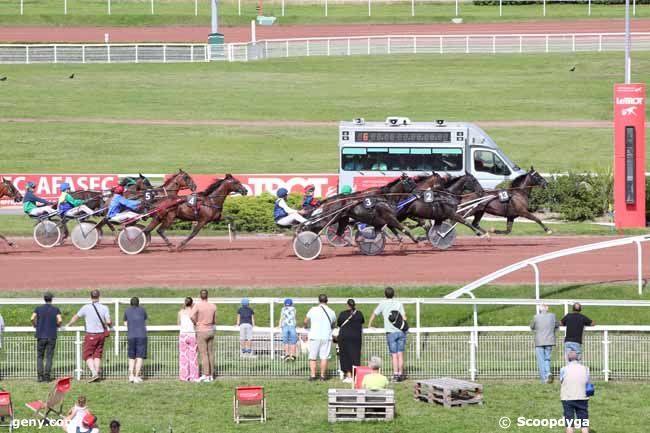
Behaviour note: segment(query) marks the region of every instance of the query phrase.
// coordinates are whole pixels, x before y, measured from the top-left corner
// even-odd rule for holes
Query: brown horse
[[[500,199],[499,196],[503,190],[499,190],[485,191],[484,196],[493,196],[493,199],[482,205],[478,206],[476,210],[472,213],[474,217],[472,224],[475,228],[481,230],[479,225],[482,217],[485,213],[497,216],[501,216],[507,218],[507,228],[505,231],[501,230],[493,230],[497,234],[507,234],[511,233],[514,220],[518,217],[523,217],[533,221],[540,225],[547,235],[553,232],[539,219],[528,210],[531,188],[538,186],[545,189],[547,182],[532,166],[527,173],[519,176],[513,180],[511,186],[506,190],[508,198]],[[477,198],[471,196],[467,199]]]
[[[188,199],[177,206],[170,207],[168,211],[158,217],[149,225],[145,231],[149,232],[159,225],[157,232],[164,240],[169,250],[173,252],[173,245],[166,236],[164,232],[169,228],[176,219],[184,221],[195,221],[197,222],[189,236],[180,243],[176,250],[181,252],[189,241],[195,237],[208,222],[216,222],[220,220],[222,216],[223,204],[228,196],[233,193],[237,193],[246,196],[248,192],[241,182],[230,174],[226,174],[225,178],[216,180],[203,192],[195,196],[188,197]]]
[[[2,177],[2,181],[0,183],[0,199],[4,197],[8,197],[12,199],[16,202],[20,202],[23,198],[21,194],[11,181]],[[14,243],[5,238],[4,236],[0,235],[0,239],[10,246],[14,246]]]

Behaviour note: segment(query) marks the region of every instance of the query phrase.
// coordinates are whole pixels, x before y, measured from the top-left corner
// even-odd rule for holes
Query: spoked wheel
[[[90,222],[80,222],[72,229],[71,236],[71,241],[75,247],[81,250],[89,250],[95,247],[99,242],[101,238],[100,232],[95,229],[95,224]]]
[[[62,237],[62,231],[58,224],[49,220],[40,221],[34,228],[33,235],[34,240],[41,248],[51,248],[59,244]]]
[[[355,240],[360,250],[364,255],[373,256],[380,254],[384,251],[386,241],[386,237],[383,231],[377,231],[374,227],[369,226],[358,230],[355,237]]]
[[[343,247],[352,245],[352,231],[350,226],[348,225],[341,236],[337,235],[338,224],[333,224],[328,226],[326,230],[325,236],[329,244],[336,247]]]
[[[316,258],[320,255],[322,248],[322,243],[319,235],[309,231],[305,231],[297,234],[293,242],[294,253],[299,258],[303,260],[312,260]]]
[[[146,239],[146,248],[148,248],[150,246],[151,242],[151,232],[147,232],[145,233]],[[139,224],[134,225],[139,228],[144,232],[146,226]]]
[[[122,252],[129,255],[137,255],[145,249],[147,245],[147,239],[143,230],[137,226],[128,226],[121,230],[118,236],[118,245]]]
[[[432,225],[428,232],[428,238],[431,243],[433,247],[441,250],[445,250],[450,248],[453,244],[456,238],[456,231],[455,227],[451,224],[447,222],[443,222],[438,230]]]

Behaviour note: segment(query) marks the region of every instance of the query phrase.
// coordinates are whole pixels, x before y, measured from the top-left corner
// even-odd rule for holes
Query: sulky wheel
[[[384,251],[386,240],[385,234],[381,231],[377,231],[374,227],[369,226],[358,230],[355,239],[360,251],[365,255],[374,256],[380,254]]]
[[[34,240],[41,248],[51,248],[59,244],[62,236],[62,232],[59,225],[49,220],[40,221],[34,228],[33,235]]]
[[[150,245],[151,243],[151,232],[145,232],[146,240],[146,245],[147,249]],[[144,232],[146,226],[139,224],[134,225],[139,228]]]
[[[85,222],[80,222],[71,230],[71,241],[75,247],[81,250],[89,250],[95,247],[99,242],[101,238],[101,234],[95,227],[95,223]]]
[[[428,238],[431,243],[433,247],[441,250],[445,250],[450,248],[453,244],[455,240],[456,236],[456,231],[454,226],[447,222],[443,222],[438,229],[432,225],[428,232]]]
[[[352,243],[352,231],[350,226],[348,225],[341,236],[337,235],[338,224],[333,224],[327,227],[325,234],[326,239],[330,245],[337,247],[341,247],[350,246]]]
[[[132,255],[138,254],[146,248],[147,244],[147,239],[143,230],[137,226],[128,226],[120,231],[118,237],[118,243],[119,247],[125,254]]]
[[[305,231],[297,234],[294,239],[293,244],[294,252],[297,257],[303,260],[312,260],[316,258],[320,255],[322,248],[322,243],[318,234],[309,231]]]

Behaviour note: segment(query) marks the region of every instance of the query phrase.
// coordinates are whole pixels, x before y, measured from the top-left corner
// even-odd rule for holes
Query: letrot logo
[[[616,104],[619,105],[641,105],[643,102],[644,97],[617,97],[616,100]]]

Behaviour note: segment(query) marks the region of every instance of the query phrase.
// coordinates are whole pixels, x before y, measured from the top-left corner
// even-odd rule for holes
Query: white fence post
[[[82,363],[82,342],[80,334],[80,331],[76,331],[75,336],[75,374],[76,380],[80,381],[83,372]]]
[[[198,16],[198,0],[195,0],[194,3],[194,11],[195,16]]]
[[[328,14],[328,0],[325,0],[325,15],[327,18]]]
[[[24,0],[20,0],[20,15],[22,16],[24,12]]]
[[[540,299],[540,275],[538,266],[534,263],[530,263],[530,265],[533,269],[534,271],[535,283],[535,299],[538,300]]]
[[[588,16],[591,16],[591,0],[588,0]]]
[[[64,0],[64,15],[67,15],[67,0]]]
[[[270,323],[270,343],[271,359],[273,360],[275,356],[274,355],[274,330],[273,332],[274,326],[274,304],[272,299],[269,303],[270,313],[269,311]]]
[[[265,40],[265,58],[268,58],[268,40]]]
[[[543,15],[545,18],[546,14],[546,0],[543,0]]]
[[[603,334],[603,367],[604,379],[606,382],[609,381],[609,375],[610,371],[609,366],[609,344],[610,342],[608,336],[608,331],[604,329]]]
[[[241,16],[241,0],[238,0],[238,16]]]
[[[25,54],[26,64],[29,64],[29,45],[26,45],[26,52]]]
[[[327,56],[330,56],[330,39],[327,39]]]
[[[371,0],[368,0],[368,15],[370,18],[371,14]]]
[[[154,0],[151,0],[151,15],[154,15]]]
[[[521,34],[519,37],[519,53],[522,53],[523,51],[523,37]]]
[[[347,41],[347,55],[349,56],[351,55],[350,42],[350,38],[348,38]]]
[[[443,54],[443,38],[441,35],[439,38],[439,53],[442,54]]]
[[[139,47],[136,43],[135,48],[135,63],[138,63],[139,61]],[[193,63],[193,46],[191,46],[191,59]]]
[[[387,54],[391,54],[391,40],[390,35],[387,39]]]
[[[306,45],[307,53],[308,58],[310,55],[310,41],[311,40],[307,39],[307,47]]]
[[[458,17],[459,15],[459,0],[455,0],[455,16]]]
[[[598,51],[601,52],[602,50],[602,34],[600,34],[599,37],[599,44]]]
[[[477,340],[478,336],[476,331],[470,331],[470,339],[469,343],[470,347],[470,364],[469,369],[471,381],[473,381],[476,379],[477,367],[476,358]]]
[[[165,43],[163,46],[163,63],[166,63],[167,61],[167,54],[166,50],[167,46]]]
[[[466,54],[469,54],[469,36],[466,36],[466,51],[465,49]]]
[[[111,15],[111,0],[107,0],[107,3],[108,15]]]
[[[367,39],[367,54],[370,55],[371,53],[371,40],[369,36]]]
[[[637,267],[638,289],[638,295],[642,295],[643,288],[642,261],[642,249],[640,241],[636,241],[637,249]]]
[[[496,54],[496,37],[497,36],[493,35],[492,40],[492,50],[493,54]]]
[[[289,42],[287,39],[286,44],[286,57],[289,57]]]
[[[575,39],[576,35],[574,33],[572,36],[572,52],[575,52],[576,48],[575,47]]]
[[[57,54],[57,45],[54,45],[53,50],[54,59],[54,63],[58,63]]]
[[[119,355],[119,339],[120,335],[119,326],[119,302],[115,300],[114,307],[114,316],[113,320],[115,333],[114,344],[114,349],[115,355]]]
[[[416,334],[416,359],[420,360],[421,352],[421,311],[420,302],[419,298],[416,302],[416,329],[417,327]]]
[[[633,0],[633,12],[632,10],[633,16],[636,16],[636,0]]]
[[[545,38],[545,52],[548,53],[549,51],[549,35],[546,35]]]
[[[86,64],[86,57],[85,59],[86,55],[85,57],[86,46],[84,45],[82,45],[82,63]]]
[[[282,0],[281,3],[281,16],[285,17],[285,0]]]
[[[414,54],[417,54],[417,36],[414,36],[413,39],[413,50]]]
[[[412,0],[411,3],[411,16],[414,17],[415,15],[415,0]]]
[[[502,0],[499,0],[499,16],[501,17],[503,16],[502,11]]]

